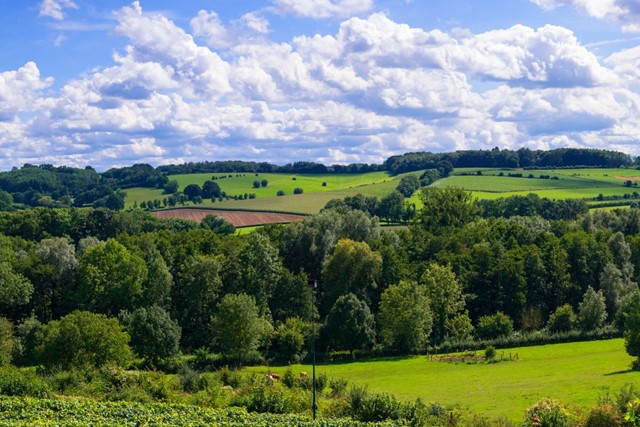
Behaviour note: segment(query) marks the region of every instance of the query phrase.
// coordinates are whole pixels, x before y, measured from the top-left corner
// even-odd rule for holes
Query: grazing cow
[[[300,376],[301,378],[305,378],[308,377],[308,373],[303,371],[301,373],[300,371]]]
[[[269,376],[271,376],[273,380],[280,380],[281,378],[281,376],[279,374],[275,373],[271,373],[271,375]]]

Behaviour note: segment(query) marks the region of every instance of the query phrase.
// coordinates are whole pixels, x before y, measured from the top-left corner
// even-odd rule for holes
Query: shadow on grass
[[[629,368],[629,369],[617,371],[609,373],[603,374],[606,376],[621,375],[630,373],[635,371],[633,369]]]

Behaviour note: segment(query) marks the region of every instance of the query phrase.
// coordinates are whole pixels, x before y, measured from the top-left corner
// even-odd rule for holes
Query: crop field
[[[207,427],[211,426],[222,427],[261,426],[284,427],[295,426],[304,427],[308,426],[339,427],[365,427],[370,426],[383,427],[395,425],[391,422],[375,423],[364,423],[343,419],[324,419],[315,423],[309,415],[290,415],[249,413],[239,408],[216,409],[174,404],[122,402],[102,402],[82,400],[53,400],[17,397],[0,397],[0,425],[18,427],[47,426],[112,426]]]
[[[498,359],[502,353],[518,355],[518,360],[500,362],[493,364],[470,364],[430,361],[425,357],[391,358],[348,363],[322,364],[317,367],[317,374],[325,373],[329,378],[343,378],[352,383],[367,385],[371,391],[386,392],[396,395],[400,400],[413,400],[420,398],[427,402],[439,402],[449,408],[456,408],[489,417],[506,417],[513,420],[521,420],[526,408],[544,397],[554,398],[570,406],[586,409],[595,406],[598,398],[609,394],[613,396],[626,384],[640,383],[640,372],[629,370],[633,358],[626,353],[622,339],[516,348],[498,351]],[[292,370],[311,372],[311,367],[306,365],[294,365]],[[269,367],[274,372],[284,372],[286,368]]]

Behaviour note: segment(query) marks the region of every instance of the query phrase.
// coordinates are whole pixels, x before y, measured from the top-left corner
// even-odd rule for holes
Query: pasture
[[[497,351],[499,359],[502,352],[518,354],[518,360],[489,364],[468,364],[431,361],[424,356],[378,359],[345,363],[322,364],[317,367],[317,375],[324,373],[330,378],[344,378],[352,384],[367,385],[371,391],[390,393],[405,401],[421,398],[426,402],[439,402],[449,408],[455,408],[489,417],[506,417],[514,421],[521,420],[525,409],[543,397],[554,398],[570,406],[585,410],[596,405],[599,397],[616,394],[625,384],[639,383],[640,373],[628,370],[633,358],[625,353],[623,339],[610,340],[525,347]],[[295,365],[291,367],[296,374],[300,371],[311,372],[311,365]],[[271,372],[284,373],[287,367],[270,367]],[[267,369],[255,367],[247,370],[263,372]]]

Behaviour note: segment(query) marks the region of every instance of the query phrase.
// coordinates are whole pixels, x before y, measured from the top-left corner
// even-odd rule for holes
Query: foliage
[[[584,295],[583,300],[579,305],[578,316],[578,322],[582,330],[589,331],[599,328],[603,325],[607,317],[605,300],[601,290],[596,293],[590,286]]]
[[[43,379],[32,371],[23,370],[11,366],[7,367],[0,367],[0,396],[41,397],[48,397],[50,393],[49,387]]]
[[[545,398],[536,403],[527,410],[525,414],[525,420],[522,425],[524,427],[532,426],[547,427],[572,427],[574,423],[574,416],[570,413],[560,404],[554,400]]]
[[[484,358],[489,361],[492,361],[496,356],[496,351],[495,347],[491,346],[487,346],[484,351]]]
[[[226,294],[217,306],[216,313],[212,319],[211,324],[213,335],[213,344],[214,348],[241,364],[247,355],[247,354],[258,349],[265,339],[270,340],[272,328],[267,320],[259,316],[259,312],[254,298],[246,294]]]
[[[360,300],[353,294],[350,293],[338,298],[328,314],[323,332],[327,335],[330,346],[334,349],[339,350],[348,350],[353,354],[355,350],[372,347],[375,340],[375,333],[374,318],[365,302]]]
[[[508,316],[501,312],[497,312],[496,314],[489,316],[481,316],[475,329],[476,336],[481,339],[491,339],[508,336],[513,334],[513,321]]]
[[[147,274],[147,268],[143,260],[114,239],[109,239],[106,243],[93,246],[87,249],[82,256],[79,275],[79,287],[76,297],[79,305],[87,309],[112,315],[116,315],[120,310],[132,309],[138,305],[143,294],[143,284]]]
[[[159,360],[176,356],[179,352],[179,343],[181,335],[181,330],[177,323],[173,320],[165,310],[157,306],[153,306],[148,308],[141,307],[132,312],[131,314],[125,317],[125,322],[126,328],[131,337],[131,347],[138,356],[150,359],[153,363],[157,363]]]
[[[621,416],[617,411],[616,408],[610,405],[600,405],[602,406],[597,406],[591,409],[583,425],[585,427],[617,427],[623,425],[623,420]]]
[[[159,427],[203,427],[207,426],[232,427],[243,425],[282,427],[294,425],[301,427],[311,427],[320,425],[306,415],[249,413],[245,409],[235,408],[216,409],[178,404],[119,402],[97,402],[82,400],[49,400],[29,398],[0,397],[0,411],[3,415],[2,421],[16,427],[28,427],[36,425],[48,425],[56,423],[62,418],[67,426],[104,425],[129,425],[136,424],[145,425],[152,424]],[[348,419],[327,419],[321,421],[323,427],[400,427],[408,424],[396,422],[381,422],[373,424],[359,422]]]
[[[229,235],[235,233],[236,229],[229,221],[222,217],[214,215],[207,215],[202,220],[199,227],[209,229],[216,233]]]
[[[547,325],[548,330],[553,333],[570,331],[575,327],[577,322],[577,318],[571,306],[567,304],[563,305],[564,306],[559,307],[553,312],[549,318]]]
[[[379,310],[378,320],[380,328],[380,339],[387,348],[397,349],[403,352],[419,352],[424,349],[431,331],[432,321],[432,316],[429,306],[429,301],[425,287],[409,281],[403,281],[396,285],[390,286],[382,293]]]
[[[402,178],[396,189],[401,194],[406,198],[410,197],[414,192],[420,188],[420,181],[414,174],[410,174],[403,177]]]
[[[48,369],[58,368],[66,369],[85,366],[98,367],[111,363],[118,365],[126,365],[131,357],[131,350],[128,343],[130,338],[120,325],[117,319],[109,318],[103,315],[80,311],[76,311],[56,321],[51,321],[45,326],[43,340],[38,349],[40,361]]]
[[[420,196],[423,206],[418,216],[418,221],[426,230],[433,231],[437,231],[441,229],[454,226],[458,227],[468,223],[474,219],[478,213],[478,209],[477,205],[473,199],[471,193],[459,188],[449,187],[442,188],[438,187],[429,187],[422,190],[421,196]]]
[[[287,362],[291,362],[296,363],[300,362],[306,352],[303,353],[303,347],[305,343],[305,339],[310,328],[301,318],[287,318],[284,323],[279,324],[274,333],[274,345],[277,356]]]
[[[3,317],[0,317],[0,367],[7,365],[11,363],[14,351],[15,345],[13,329],[13,325],[10,321]]]
[[[624,328],[625,348],[630,355],[635,356],[640,360],[640,291],[636,291],[630,298],[624,308]]]
[[[441,342],[447,337],[460,338],[470,334],[468,328],[460,327],[463,323],[462,317],[469,317],[465,309],[465,303],[461,287],[454,273],[449,266],[442,266],[434,263],[430,265],[422,276],[420,282],[426,289],[430,305],[433,318],[433,337],[436,342]],[[466,323],[470,324],[470,320]]]

